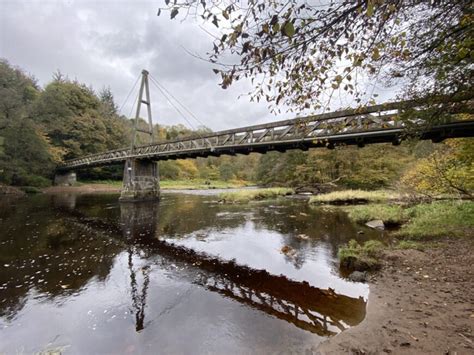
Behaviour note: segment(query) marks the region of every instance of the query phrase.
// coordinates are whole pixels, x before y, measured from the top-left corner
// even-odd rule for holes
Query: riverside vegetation
[[[209,181],[217,186],[220,180],[227,185],[233,181],[243,181],[253,184],[275,187],[291,187],[310,186],[337,181],[338,188],[367,190],[384,189],[399,185],[413,192],[434,196],[441,193],[469,194],[474,185],[472,170],[474,147],[469,139],[458,139],[436,144],[414,140],[404,142],[400,147],[387,144],[371,145],[362,149],[342,146],[332,150],[312,149],[306,152],[297,150],[284,153],[272,152],[262,155],[254,154],[232,157],[224,156],[159,162],[161,180],[179,180],[182,186]],[[59,72],[54,74],[51,82],[41,87],[33,77],[4,60],[0,60],[0,183],[16,186],[31,186],[42,188],[51,184],[55,166],[65,160],[102,151],[128,146],[132,129],[132,122],[120,112],[110,89],[104,88],[98,91]],[[158,142],[210,131],[206,126],[193,131],[180,124],[165,126],[155,123],[154,130]],[[122,166],[89,169],[78,172],[80,181],[97,180],[121,180]],[[137,142],[144,142],[140,134]],[[470,118],[465,114],[457,118]]]
[[[462,238],[472,238],[474,229],[474,202],[470,201],[447,200],[413,205],[394,205],[374,204],[359,206],[349,206],[343,207],[347,212],[351,220],[361,224],[374,220],[381,220],[385,226],[400,226],[389,234],[395,239],[386,245],[380,242],[369,241],[361,245],[352,239],[347,245],[340,247],[338,255],[340,260],[341,266],[356,270],[366,270],[375,269],[380,266],[380,260],[383,256],[383,250],[388,248],[395,249],[411,249],[422,250],[431,245],[437,240],[449,237]]]
[[[471,198],[474,187],[474,146],[470,138],[445,141],[437,144],[426,141],[409,140],[398,146],[387,144],[372,145],[362,148],[342,146],[332,150],[312,149],[306,152],[297,150],[284,153],[272,152],[262,155],[253,154],[234,157],[215,157],[159,162],[162,188],[220,188],[259,185],[280,188],[226,193],[219,197],[226,202],[243,202],[281,196],[292,193],[292,188],[330,184],[337,180],[337,191],[312,197],[310,203],[314,205],[321,204],[373,203],[365,206],[344,207],[355,221],[362,222],[372,219],[380,219],[387,225],[403,224],[394,234],[400,237],[421,238],[431,236],[468,234],[472,232],[472,203],[451,201],[420,204],[412,207],[393,204],[422,196],[427,200],[442,196]],[[120,113],[109,88],[97,91],[58,72],[45,87],[40,87],[34,77],[5,61],[0,60],[0,184],[22,187],[26,192],[33,192],[51,184],[55,166],[64,160],[129,145],[132,122]],[[89,169],[78,173],[80,181],[101,181],[118,187],[121,183],[122,166]],[[193,131],[181,125],[167,126],[155,124],[154,129],[158,142],[210,131],[206,126]],[[459,114],[457,119],[470,119],[473,115]],[[352,245],[351,252],[358,248]]]

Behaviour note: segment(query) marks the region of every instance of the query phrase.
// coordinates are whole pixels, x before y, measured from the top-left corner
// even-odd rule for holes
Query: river
[[[337,260],[337,247],[351,239],[363,240],[379,237],[378,232],[354,225],[341,210],[309,206],[305,200],[291,198],[231,205],[221,204],[215,194],[207,192],[164,192],[159,203],[120,204],[116,194],[90,195],[61,194],[39,195],[15,199],[0,198],[0,353],[28,353],[54,351],[69,354],[135,353],[139,354],[262,353],[299,353],[315,348],[322,341],[360,323],[365,318],[368,285],[349,281],[340,275]],[[280,252],[285,245],[297,252],[291,255]]]

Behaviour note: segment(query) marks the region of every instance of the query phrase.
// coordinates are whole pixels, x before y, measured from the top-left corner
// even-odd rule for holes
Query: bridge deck
[[[326,147],[331,148],[336,145],[360,145],[387,142],[397,144],[402,140],[410,136],[410,131],[417,132],[419,138],[426,139],[440,140],[452,137],[474,137],[474,120],[457,121],[428,127],[423,120],[414,120],[408,124],[399,119],[398,112],[411,104],[403,102],[371,106],[356,110],[348,110],[263,124],[216,132],[204,135],[183,138],[175,140],[140,146],[133,149],[127,148],[96,154],[70,160],[59,166],[57,170],[71,170],[89,167],[121,163],[130,158],[161,160],[189,158],[224,155],[247,154],[251,152],[284,151],[290,149],[299,149],[306,150],[312,147]]]

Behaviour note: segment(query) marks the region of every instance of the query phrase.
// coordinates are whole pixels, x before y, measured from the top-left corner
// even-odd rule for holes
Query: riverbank
[[[11,196],[21,196],[25,195],[25,192],[24,192],[18,188],[11,186],[0,184],[0,195]]]
[[[438,240],[436,244],[431,244],[424,251],[414,250],[385,250],[381,270],[371,276],[369,283],[370,291],[366,318],[361,324],[327,340],[316,350],[321,354],[336,354],[340,353],[367,354],[399,353],[406,354],[468,354],[474,351],[474,275],[472,267],[474,260],[474,242],[472,238],[447,238]]]
[[[160,181],[160,188],[163,190],[195,190],[218,189],[228,189],[246,187],[252,186],[254,184],[248,181],[234,180],[227,181],[195,179],[196,180],[164,180]],[[106,180],[102,181],[80,182],[73,186],[52,186],[41,190],[46,193],[70,192],[81,193],[120,193],[122,186],[122,181]]]

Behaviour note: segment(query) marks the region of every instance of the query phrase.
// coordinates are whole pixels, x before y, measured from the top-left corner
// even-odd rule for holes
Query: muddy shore
[[[53,186],[43,189],[43,193],[60,193],[64,192],[69,193],[73,192],[74,193],[118,193],[122,190],[120,186],[115,186],[107,184],[86,184],[78,186]]]
[[[474,255],[474,241],[467,239],[447,239],[438,243],[436,247],[424,251],[410,250],[391,251],[387,253],[382,270],[372,276],[369,282],[370,292],[366,319],[361,324],[327,340],[316,349],[316,354],[382,354],[386,353],[401,354],[474,354]]]

